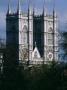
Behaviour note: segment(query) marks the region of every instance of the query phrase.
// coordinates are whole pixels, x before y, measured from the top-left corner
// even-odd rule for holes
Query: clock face
[[[48,59],[51,60],[53,59],[53,54],[54,53],[50,52],[48,54]]]
[[[53,31],[53,28],[51,26],[48,31],[50,33],[54,32]]]

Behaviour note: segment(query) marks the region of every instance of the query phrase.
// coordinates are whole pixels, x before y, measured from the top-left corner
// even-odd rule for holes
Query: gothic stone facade
[[[53,59],[57,61],[58,59],[58,36],[57,38],[58,33],[58,29],[57,29],[58,27],[57,20],[58,22],[56,14],[54,12],[54,24],[53,23],[53,14],[51,15],[47,15],[45,11],[43,11],[42,15],[35,15],[33,10],[30,7],[28,10],[28,13],[26,14],[23,13],[18,9],[17,13],[12,13],[8,10],[6,17],[6,43],[8,52],[7,57],[10,62],[10,58],[12,58],[11,63],[13,60],[14,64],[16,62],[22,63],[26,62],[26,63],[28,62],[30,64],[37,64],[46,63],[52,61]],[[53,24],[54,26],[54,27],[53,29]]]

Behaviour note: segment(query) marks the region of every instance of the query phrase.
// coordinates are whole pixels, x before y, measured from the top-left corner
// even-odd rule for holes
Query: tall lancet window
[[[23,38],[24,46],[27,47],[28,39],[28,29],[26,25],[24,25],[23,30]]]
[[[51,26],[48,31],[48,45],[53,45],[53,30]]]

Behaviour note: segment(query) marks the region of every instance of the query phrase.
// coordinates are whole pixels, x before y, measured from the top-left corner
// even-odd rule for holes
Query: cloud
[[[5,14],[4,12],[0,12],[0,29],[4,28],[5,26],[5,17],[6,19]]]
[[[39,15],[42,14],[42,9],[39,9],[35,8],[35,15]]]
[[[67,21],[67,12],[62,13],[64,14],[60,13],[59,12],[58,17],[61,23],[66,23]]]
[[[52,2],[54,0],[45,0],[45,2]]]
[[[6,29],[6,21],[5,17],[6,19],[5,14],[4,12],[0,12],[0,38],[5,38],[6,36],[6,31],[5,33]]]

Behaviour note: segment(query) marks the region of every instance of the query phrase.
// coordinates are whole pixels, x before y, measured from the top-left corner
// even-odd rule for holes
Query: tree
[[[64,52],[64,55],[63,55],[66,60],[67,56],[67,32],[65,31],[66,32],[62,32],[62,42],[61,46]]]

